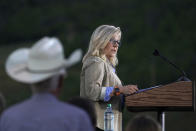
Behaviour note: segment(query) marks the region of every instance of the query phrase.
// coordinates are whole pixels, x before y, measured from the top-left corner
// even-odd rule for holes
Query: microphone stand
[[[161,55],[157,49],[155,49],[153,53],[154,56],[160,56],[162,59],[170,64],[179,71],[181,72],[182,76],[178,79],[176,80],[179,81],[192,81],[187,77],[186,73],[173,63],[170,61],[165,57]]]
[[[165,57],[159,54],[161,53],[157,52],[159,51],[155,49],[155,51],[153,53],[154,56],[160,56],[162,59],[170,64],[179,71],[181,71],[179,72],[183,75],[178,79],[176,80],[178,81],[190,81],[192,80],[188,79],[186,73],[173,63],[170,61]],[[162,131],[165,131],[165,112],[161,111],[158,111],[158,118],[159,122],[161,122],[162,127]]]

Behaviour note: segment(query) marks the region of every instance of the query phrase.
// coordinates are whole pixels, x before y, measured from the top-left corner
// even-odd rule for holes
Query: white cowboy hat
[[[82,55],[82,50],[78,49],[72,53],[70,57],[67,59],[64,58],[64,53],[63,48],[61,43],[58,39],[54,37],[50,38],[48,37],[44,37],[33,45],[31,48],[26,48],[18,49],[9,55],[9,56],[6,62],[6,71],[9,76],[13,79],[20,82],[30,84],[36,83],[44,80],[56,74],[58,74],[61,69],[69,67],[74,64],[78,62],[81,59]]]

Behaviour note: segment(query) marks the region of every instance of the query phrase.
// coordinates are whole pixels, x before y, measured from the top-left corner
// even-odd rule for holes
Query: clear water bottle
[[[108,104],[104,114],[104,131],[114,131],[114,114],[112,110],[112,105],[110,104]]]

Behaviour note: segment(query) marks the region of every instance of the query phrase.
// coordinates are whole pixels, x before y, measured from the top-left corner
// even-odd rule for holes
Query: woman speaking
[[[120,38],[121,40],[121,32],[120,28],[110,25],[102,25],[96,28],[91,37],[88,50],[83,59],[83,64],[81,73],[80,92],[80,96],[85,97],[94,101],[96,111],[97,119],[97,126],[96,131],[100,131],[104,129],[104,112],[106,108],[108,103],[111,103],[114,114],[114,131],[122,131],[122,95],[131,94],[138,90],[137,85],[129,85],[123,86],[120,79],[117,76],[115,68],[118,63],[117,54],[118,50],[121,45]]]

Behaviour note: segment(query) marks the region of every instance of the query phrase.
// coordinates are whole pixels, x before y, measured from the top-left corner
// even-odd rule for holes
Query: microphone
[[[155,49],[153,53],[154,56],[158,56],[162,58],[162,59],[170,64],[182,74],[182,78],[181,76],[177,81],[190,81],[192,80],[188,79],[186,73],[181,69],[173,63],[170,61],[165,57],[161,55],[157,49]]]

